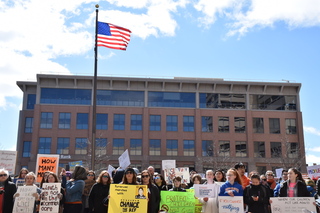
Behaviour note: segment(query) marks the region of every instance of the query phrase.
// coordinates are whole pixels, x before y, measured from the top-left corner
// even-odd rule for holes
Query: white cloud
[[[306,133],[310,133],[315,135],[320,136],[320,130],[315,129],[317,128],[304,126],[303,128]]]
[[[310,155],[312,154],[307,154],[306,157],[306,163],[310,166],[314,164],[312,163],[320,164],[320,156]]]
[[[320,147],[316,147],[308,148],[306,146],[306,151],[316,152],[320,152]]]

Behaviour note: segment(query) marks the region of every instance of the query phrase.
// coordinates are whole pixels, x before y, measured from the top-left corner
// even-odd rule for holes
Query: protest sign
[[[278,178],[282,178],[282,174],[283,168],[277,168],[279,169],[275,169],[276,173],[276,177]]]
[[[195,200],[194,206],[195,204],[195,213],[201,213],[202,211],[202,204],[199,200],[199,199],[195,197],[194,202]],[[194,189],[186,189],[187,192],[192,192],[190,193],[194,194]]]
[[[315,198],[311,197],[272,197],[271,200],[272,201],[271,206],[272,213],[292,213],[311,212],[317,212],[316,207],[313,203]]]
[[[320,165],[315,165],[313,166],[309,166],[307,167],[307,171],[309,178],[314,179],[316,179],[320,178]]]
[[[176,160],[162,160],[162,170],[174,168],[176,168]]]
[[[111,184],[110,187],[110,194],[108,212],[124,213],[131,212],[142,213],[146,213],[147,211],[148,197],[148,189],[146,185],[137,185],[115,184]]]
[[[60,200],[58,196],[60,192],[61,188],[61,183],[43,183],[43,186],[41,195],[39,212],[42,213],[50,212],[57,213],[59,212]]]
[[[17,189],[17,193],[19,193],[19,196],[15,198],[14,205],[14,207],[12,213],[33,213],[33,212],[35,205],[35,198],[32,194],[36,193],[37,191],[37,187],[35,186],[21,186]]]
[[[219,213],[242,213],[244,212],[243,197],[241,196],[233,196],[235,197],[227,196],[220,196],[218,197],[219,205]]]
[[[188,213],[194,213],[195,209],[194,193],[190,192],[186,192],[168,191],[161,191],[161,195],[160,210],[162,210],[171,213],[181,213],[179,212]]]
[[[72,162],[69,162],[69,170],[72,171],[76,168],[74,167],[78,165],[81,166],[83,165],[83,162],[81,161],[76,161]]]
[[[46,171],[50,171],[56,174],[58,173],[59,157],[59,155],[45,154],[38,154],[37,156],[36,173],[37,179],[36,177],[36,182],[40,183],[42,179],[43,175]]]
[[[175,168],[165,169],[164,172],[165,176],[165,180],[167,183],[168,184],[172,184],[173,178],[177,176],[180,176],[182,180],[181,181],[182,184],[186,184],[190,182],[190,178],[189,169],[188,167],[183,167],[179,168]]]
[[[119,166],[123,169],[125,169],[131,164],[129,154],[127,149],[118,159],[119,163]]]
[[[17,151],[10,151],[0,150],[0,168],[4,168],[4,169],[8,170],[10,176],[15,174],[15,169],[16,161]]]
[[[213,198],[217,196],[217,186],[214,184],[195,184],[193,185],[194,189],[195,197],[202,198],[204,197]],[[219,194],[219,191],[218,192]]]
[[[108,165],[108,169],[107,170],[110,176],[111,175],[112,177],[112,172],[116,169],[111,165]]]

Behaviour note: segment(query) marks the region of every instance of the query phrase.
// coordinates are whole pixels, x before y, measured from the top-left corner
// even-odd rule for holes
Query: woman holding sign
[[[148,187],[148,213],[157,213],[159,209],[160,200],[160,196],[159,191],[157,186],[153,184],[151,180],[152,175],[147,171],[149,170],[143,170],[141,174],[141,185],[147,185]]]
[[[239,196],[243,196],[243,189],[241,184],[242,184],[240,175],[239,174],[234,168],[228,170],[226,175],[227,179],[227,181],[221,186],[219,196],[232,196],[230,197]]]
[[[217,212],[218,212],[218,195],[220,191],[220,186],[214,182],[214,174],[213,170],[207,170],[206,173],[206,177],[207,181],[203,184],[211,185],[213,186],[212,190],[212,197],[208,198],[210,197],[199,198],[199,201],[203,204],[202,208],[202,212],[206,213]]]
[[[304,181],[303,181],[301,173],[296,169],[292,168],[291,167],[288,171],[288,180],[283,183],[280,189],[279,196],[280,197],[310,197],[310,193],[308,192],[307,187]]]

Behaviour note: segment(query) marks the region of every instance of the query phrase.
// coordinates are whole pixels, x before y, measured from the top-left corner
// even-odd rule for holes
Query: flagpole
[[[95,32],[95,42],[94,53],[95,57],[94,68],[93,90],[93,99],[92,118],[92,131],[91,150],[91,170],[95,171],[95,153],[96,133],[96,106],[97,86],[97,72],[98,52],[97,43],[98,23],[98,15],[99,9],[98,11],[99,5],[97,4],[95,5],[96,9],[96,13]]]

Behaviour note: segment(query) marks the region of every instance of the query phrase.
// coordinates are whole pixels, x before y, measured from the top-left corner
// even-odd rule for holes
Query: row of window
[[[74,154],[69,152],[70,146],[70,138],[57,138],[57,150],[51,150],[52,138],[48,137],[39,137],[38,152],[40,154],[49,154],[53,153],[62,154]],[[205,157],[219,156],[220,157],[230,157],[230,141],[218,141],[218,150],[214,150],[214,142],[211,140],[202,140],[201,155]],[[166,141],[166,153],[161,153],[161,139],[149,139],[149,156],[159,156],[164,154],[167,156],[178,156],[178,140],[172,139]],[[81,154],[85,155],[88,154],[88,143],[87,138],[75,138],[75,154]],[[121,155],[125,150],[125,139],[121,138],[114,138],[112,142],[112,155]],[[142,139],[130,139],[130,150],[129,148],[130,155],[142,155]],[[96,139],[95,150],[97,156],[106,155],[107,153],[107,147],[108,143],[106,138]],[[195,156],[195,140],[183,140],[183,156]],[[235,157],[247,157],[247,142],[243,141],[235,141]],[[289,158],[298,158],[299,154],[299,147],[298,143],[286,143],[286,150],[284,150]],[[261,158],[266,158],[266,153],[265,142],[254,142],[254,157]],[[272,158],[278,158],[282,156],[282,146],[281,142],[270,142],[270,152]],[[24,141],[23,146],[23,157],[30,157],[31,153],[31,141]]]
[[[41,112],[40,128],[51,129],[53,125],[53,112]],[[76,129],[88,129],[89,125],[89,113],[77,113],[76,124]],[[61,129],[71,129],[71,113],[66,113],[59,113],[58,128]],[[142,118],[143,119],[142,114],[132,114],[130,117],[130,130],[142,130],[143,126]],[[113,114],[113,130],[125,130],[125,114]],[[166,131],[178,131],[178,115],[166,115]],[[213,116],[201,116],[201,132],[213,132]],[[235,133],[246,133],[246,122],[245,117],[234,117],[234,127],[233,129]],[[161,131],[161,115],[150,115],[149,120],[149,131]],[[188,132],[195,132],[195,116],[183,116],[183,131]],[[220,116],[218,119],[218,132],[229,133],[230,131],[230,118],[225,116]],[[98,112],[96,119],[96,129],[101,130],[108,130],[108,114],[99,114]],[[272,134],[281,134],[280,125],[280,118],[269,118],[269,132]],[[253,133],[264,133],[264,118],[253,118]],[[286,129],[286,134],[296,134],[296,119],[289,118],[291,119],[285,119]],[[27,117],[25,121],[25,133],[32,133],[33,121],[33,117]]]
[[[43,104],[91,105],[92,101],[92,90],[88,89],[74,89],[52,88],[41,88],[40,103]],[[163,92],[147,91],[147,107],[171,107],[196,108],[196,93],[188,92]],[[109,90],[97,90],[97,105],[120,106],[145,107],[145,91]],[[199,93],[199,108],[212,108],[235,109],[245,109],[248,104],[246,98],[246,94],[234,94],[212,93]],[[296,110],[296,96],[266,95],[249,95],[249,105],[250,109],[269,110]],[[36,94],[28,94],[27,109],[33,109],[36,102]]]

